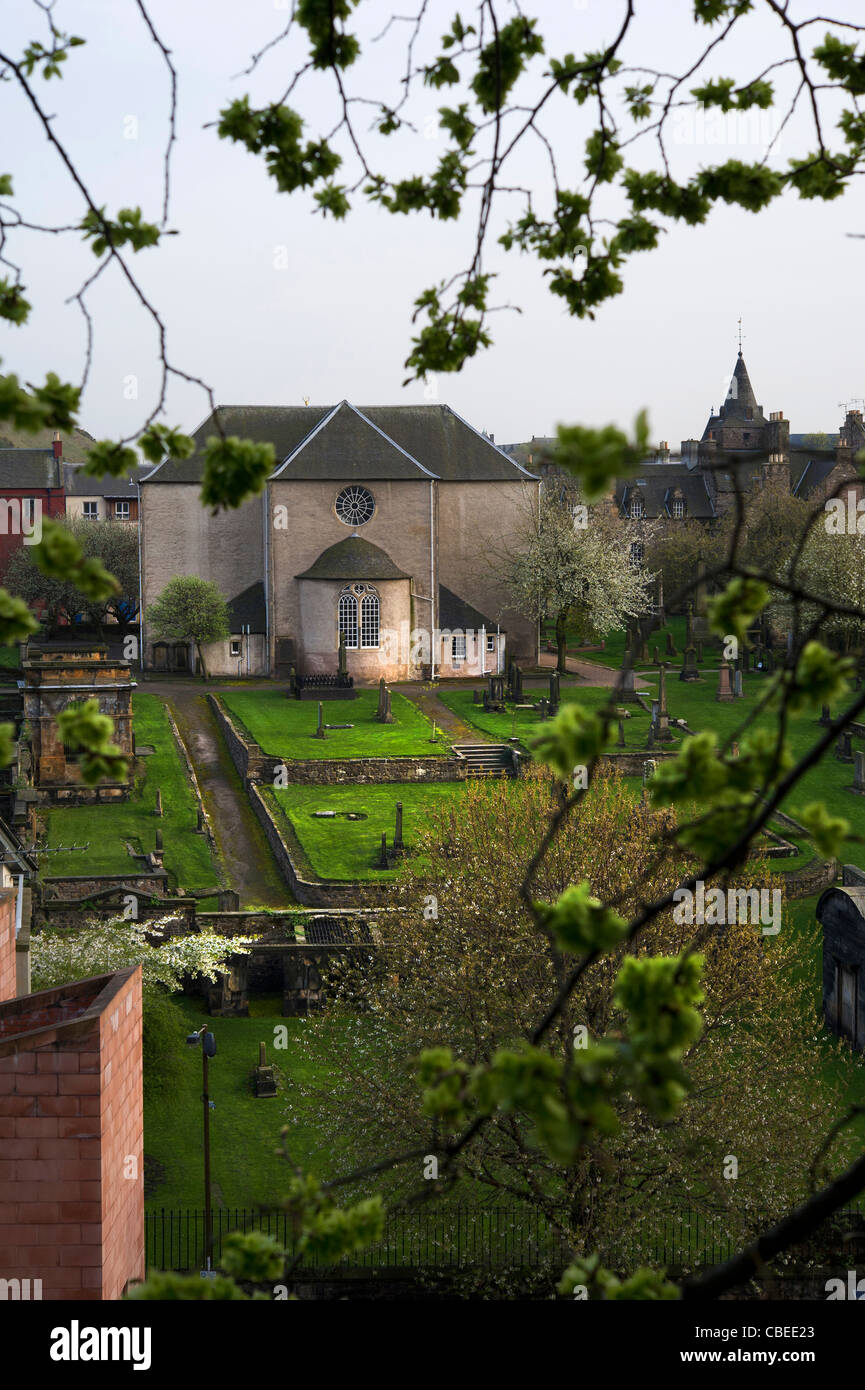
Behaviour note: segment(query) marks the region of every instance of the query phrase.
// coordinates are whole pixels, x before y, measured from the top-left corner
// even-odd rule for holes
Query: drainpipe
[[[435,574],[434,551],[434,503],[433,480],[431,477],[429,485],[430,541],[430,596],[431,608],[430,612],[431,622],[431,680],[435,680],[436,676],[435,663],[436,665],[435,638],[436,629],[435,624],[436,611],[435,606]]]
[[[482,679],[485,675],[485,658],[486,630],[484,625],[482,625],[481,632],[481,673]]]
[[[263,499],[264,521],[264,575],[266,631],[265,636],[266,642],[265,659],[266,671],[268,675],[272,674],[272,668],[270,648],[270,584],[269,561],[269,534],[270,508],[270,493],[269,484],[266,484]]]
[[[16,939],[19,937],[22,925],[23,903],[23,888],[24,878],[23,873],[19,873],[17,879],[16,915],[15,916],[15,933]]]
[[[136,479],[138,518],[137,526],[138,532],[139,589],[139,666],[142,679],[144,675],[144,650],[143,627],[144,616],[143,597],[143,569],[142,532],[143,534],[140,482]]]

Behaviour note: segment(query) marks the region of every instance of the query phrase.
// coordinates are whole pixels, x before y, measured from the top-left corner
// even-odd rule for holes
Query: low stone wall
[[[658,748],[633,751],[629,750],[608,752],[598,757],[598,766],[613,767],[625,776],[642,776],[643,768],[646,761],[651,760],[658,762],[675,758],[678,753],[670,752],[665,752]]]
[[[168,882],[166,872],[162,870],[152,873],[131,871],[128,875],[80,876],[63,876],[47,877],[41,880],[43,902],[57,900],[67,902],[81,901],[109,889],[127,889],[134,892],[165,897]]]
[[[784,880],[787,899],[805,898],[820,892],[834,884],[838,874],[838,864],[836,860],[823,860],[813,859],[801,868],[792,870],[787,873],[778,875]]]
[[[250,738],[216,696],[211,693],[208,697],[235,766],[244,783],[257,782],[273,785],[278,769],[285,768],[284,776],[289,783],[313,785],[438,782],[462,780],[468,775],[464,759],[449,756],[324,759],[288,759],[265,754],[259,745]]]
[[[102,783],[91,787],[77,783],[72,785],[43,785],[35,788],[37,804],[41,806],[66,805],[82,805],[108,803],[129,800],[133,788],[128,783]]]
[[[391,881],[379,884],[358,881],[326,882],[304,878],[292,856],[292,849],[299,858],[299,849],[289,823],[278,824],[257,785],[253,781],[247,785],[251,806],[263,828],[283,878],[298,902],[306,906],[327,907],[373,905],[385,902],[391,889]]]

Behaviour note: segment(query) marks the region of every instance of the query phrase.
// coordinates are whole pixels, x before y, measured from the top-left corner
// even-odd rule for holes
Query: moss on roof
[[[324,580],[405,579],[409,577],[397,567],[384,550],[356,535],[352,535],[328,548],[320,554],[311,567],[296,578]]]

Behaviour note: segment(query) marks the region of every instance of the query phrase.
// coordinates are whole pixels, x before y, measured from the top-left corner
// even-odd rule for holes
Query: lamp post
[[[204,1164],[205,1215],[205,1270],[201,1272],[203,1277],[213,1277],[212,1264],[213,1235],[212,1222],[210,1156],[210,1134],[209,1115],[211,1104],[209,1097],[208,1066],[209,1060],[216,1052],[216,1040],[205,1024],[201,1029],[189,1035],[186,1040],[188,1045],[195,1046],[200,1042],[202,1046],[203,1080],[202,1100],[203,1104]]]

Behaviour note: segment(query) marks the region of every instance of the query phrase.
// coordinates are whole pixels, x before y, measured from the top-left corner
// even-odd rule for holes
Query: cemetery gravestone
[[[716,697],[716,701],[726,702],[734,700],[734,695],[731,680],[731,671],[728,663],[723,661],[719,670],[719,681],[718,690]]]

